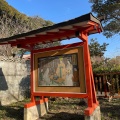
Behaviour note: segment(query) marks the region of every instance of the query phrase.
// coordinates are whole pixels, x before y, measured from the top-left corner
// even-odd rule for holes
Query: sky
[[[8,3],[10,5],[16,9],[20,12],[27,15],[28,16],[38,16],[46,20],[49,20],[55,23],[58,23],[72,19],[80,16],[91,12],[91,6],[92,4],[88,2],[90,0],[6,0]],[[120,39],[118,35],[112,36],[114,37],[107,39],[104,35],[103,37],[103,33],[99,33],[97,34],[91,35],[88,37],[89,41],[93,38],[93,39],[97,39],[100,44],[104,43],[109,43],[109,46],[107,46],[107,50],[105,53],[105,57],[112,58],[118,56],[120,56],[120,48],[119,39]],[[62,44],[67,44],[81,41],[78,39],[73,39],[68,41],[63,41]],[[95,16],[96,16],[94,13],[92,14]]]

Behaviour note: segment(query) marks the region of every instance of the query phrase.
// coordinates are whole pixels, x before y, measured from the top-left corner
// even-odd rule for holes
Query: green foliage
[[[43,19],[38,16],[30,17],[26,16],[26,15],[21,13],[11,6],[4,0],[0,0],[0,38],[2,38],[9,37],[14,35],[19,34],[30,31],[36,29],[49,26],[53,25],[53,22],[46,20]],[[13,54],[20,54],[21,56],[21,58],[25,51],[27,50],[21,50],[20,48],[20,52],[18,49],[15,49],[16,51],[9,46],[0,46],[0,55],[9,57],[10,56]],[[48,43],[47,46],[49,46]],[[56,42],[55,44],[57,44]],[[59,42],[58,43],[59,45]],[[8,50],[10,51],[7,51]]]
[[[13,17],[15,19],[19,19],[20,20],[21,19],[26,20],[27,18],[27,16],[23,14],[22,14],[15,9],[9,5],[8,4],[6,1],[2,0],[0,0],[0,15],[3,15],[7,13],[7,14],[9,18]]]
[[[92,12],[96,13],[98,17],[104,17],[103,23],[104,27],[104,34],[106,37],[110,37],[116,34],[120,34],[120,0],[89,0],[90,2],[91,4],[92,2]]]
[[[11,36],[22,33],[30,31],[36,29],[48,26],[53,25],[53,22],[46,20],[44,20],[38,16],[30,17],[26,16],[26,15],[21,13],[8,4],[6,1],[2,0],[0,0],[0,38],[8,37]]]
[[[103,56],[105,51],[106,51],[106,47],[110,44],[104,43],[101,45],[99,44],[97,40],[93,39],[92,38],[89,45],[90,51],[90,53],[91,57],[96,56]]]
[[[116,72],[120,72],[120,63],[118,62],[116,62],[118,61],[114,58],[111,59],[107,58],[103,60],[99,63],[97,62],[93,64],[92,65],[94,74],[95,73],[104,73],[102,74],[106,73],[110,73],[114,72],[112,73]]]
[[[107,43],[103,43],[102,45],[99,44],[97,40],[93,39],[92,38],[89,45],[91,58],[93,71],[95,73],[107,73],[116,72],[120,72],[120,62],[119,62],[114,58],[110,59],[108,58],[104,58],[104,54],[106,50],[106,48],[108,45]]]

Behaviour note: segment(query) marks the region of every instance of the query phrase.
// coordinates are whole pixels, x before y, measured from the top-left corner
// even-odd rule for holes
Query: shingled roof
[[[29,38],[33,38],[38,37],[42,39],[43,38],[47,38],[43,40],[45,40],[45,42],[51,42],[51,37],[51,36],[66,33],[66,32],[69,33],[70,31],[74,31],[74,34],[69,35],[65,37],[66,36],[60,37],[62,38],[56,37],[55,36],[53,40],[52,38],[52,41],[58,41],[69,38],[73,38],[76,37],[75,34],[75,32],[81,30],[79,29],[84,29],[90,27],[88,26],[92,26],[88,23],[91,22],[98,24],[99,28],[96,28],[96,26],[94,26],[94,29],[89,31],[87,31],[88,35],[96,33],[98,33],[98,29],[103,30],[102,27],[102,26],[99,20],[90,13],[83,15],[79,17],[66,21],[56,24],[55,24],[51,26],[41,28],[28,32],[16,35],[6,38],[1,38],[0,40],[0,44],[10,44],[17,41],[18,42],[23,40],[24,41]]]

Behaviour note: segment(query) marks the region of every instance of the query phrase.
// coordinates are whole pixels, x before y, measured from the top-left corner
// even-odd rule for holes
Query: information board
[[[83,47],[74,47],[76,48],[63,49],[65,50],[50,51],[42,53],[38,53],[34,54],[34,60],[35,64],[34,68],[35,74],[35,84],[34,82],[35,87],[35,91],[55,92],[84,92],[82,93],[86,92],[85,81],[84,69],[83,52]]]

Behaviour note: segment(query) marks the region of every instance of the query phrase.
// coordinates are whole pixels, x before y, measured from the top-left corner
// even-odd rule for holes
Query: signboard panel
[[[79,82],[79,78],[78,63],[78,57],[76,53],[72,54],[69,54],[56,56],[48,57],[38,58],[38,86],[80,86]]]
[[[44,92],[71,92],[84,93],[86,92],[85,83],[84,69],[83,52],[83,47],[74,47],[76,48],[72,48],[61,50],[53,51],[41,53],[38,53],[34,54],[34,60],[35,64],[34,68],[35,74],[35,92],[39,92],[37,91]]]

